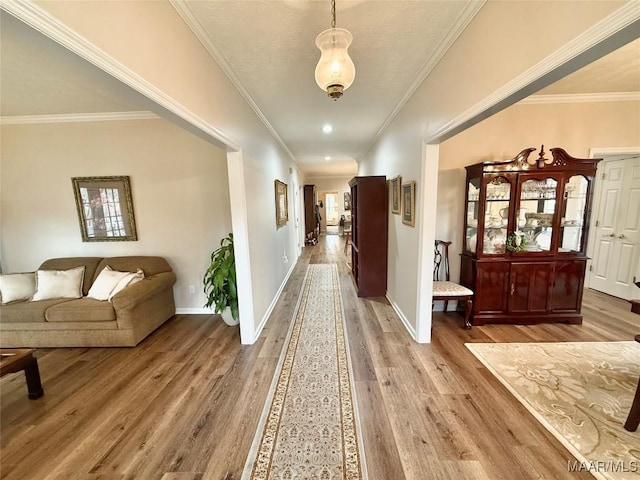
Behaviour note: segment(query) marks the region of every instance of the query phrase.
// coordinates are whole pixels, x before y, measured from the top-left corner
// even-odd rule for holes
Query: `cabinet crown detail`
[[[542,145],[537,159],[533,158],[532,153],[538,149],[532,147],[524,149],[513,158],[507,160],[494,162],[486,162],[482,163],[486,172],[516,172],[529,171],[533,172],[540,171],[557,171],[569,169],[574,170],[589,170],[595,167],[598,162],[603,159],[595,158],[586,159],[573,157],[567,153],[563,148],[555,147],[550,149],[552,155],[552,159],[545,158],[544,145]]]

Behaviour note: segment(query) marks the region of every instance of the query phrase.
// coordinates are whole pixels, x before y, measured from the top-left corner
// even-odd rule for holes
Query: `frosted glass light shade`
[[[353,39],[352,35],[348,30],[337,28],[331,28],[320,33],[316,39],[316,45],[321,51],[321,57],[315,69],[315,78],[319,87],[327,92],[329,96],[335,100],[341,96],[344,90],[351,86],[355,78],[355,67],[348,53],[348,49]]]

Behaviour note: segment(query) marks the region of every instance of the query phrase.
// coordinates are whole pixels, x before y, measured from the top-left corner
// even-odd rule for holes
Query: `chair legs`
[[[640,379],[638,384],[632,405],[627,419],[624,425],[624,428],[629,431],[636,431],[640,422]]]
[[[464,319],[464,328],[469,330],[472,326],[469,319],[470,319],[470,315],[472,310],[472,307],[473,303],[471,299],[467,299],[466,301]]]
[[[473,326],[470,320],[470,316],[472,311],[473,303],[473,299],[469,298],[462,297],[457,299],[460,306],[464,301],[465,309],[463,317],[464,321],[464,328],[469,329]],[[444,302],[444,308],[443,313],[447,314],[447,307],[448,301],[441,297],[436,297],[432,302],[432,311],[434,308],[434,301],[436,300],[440,300]],[[452,299],[456,299],[455,297]]]

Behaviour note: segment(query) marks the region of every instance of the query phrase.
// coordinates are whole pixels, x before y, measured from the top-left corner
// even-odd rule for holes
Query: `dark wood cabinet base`
[[[640,314],[640,300],[632,300],[631,303],[631,311],[634,313]]]
[[[582,315],[578,314],[545,314],[537,316],[529,315],[505,315],[477,314],[473,316],[473,326],[479,326],[487,324],[502,324],[525,325],[530,325],[542,323],[555,323],[582,324]]]

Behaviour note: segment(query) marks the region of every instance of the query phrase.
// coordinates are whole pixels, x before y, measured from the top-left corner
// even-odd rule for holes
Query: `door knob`
[[[624,234],[622,234],[618,236],[619,239],[623,239],[626,238]]]
[[[611,233],[608,235],[606,236],[613,238],[617,237],[616,236],[616,234],[612,232],[613,233]]]

